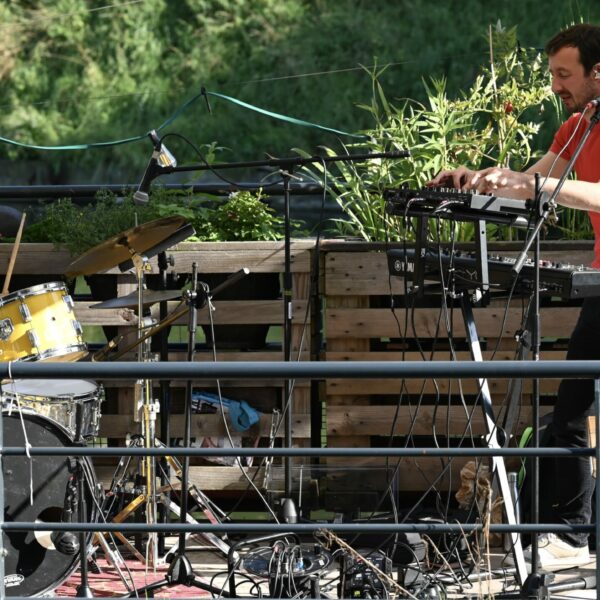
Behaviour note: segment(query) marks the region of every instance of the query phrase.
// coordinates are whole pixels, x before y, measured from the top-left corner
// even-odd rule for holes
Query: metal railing
[[[408,362],[386,363],[334,361],[330,362],[275,362],[195,363],[179,362],[157,363],[61,363],[27,362],[0,363],[0,379],[125,379],[134,378],[191,380],[229,378],[264,379],[386,378],[391,379],[452,378],[550,379],[575,378],[595,380],[596,441],[600,439],[600,361],[505,361],[499,362],[435,361],[424,363]],[[436,457],[535,456],[594,456],[600,466],[600,450],[597,443],[594,448],[230,448],[106,448],[73,446],[65,447],[5,447],[0,439],[0,456],[37,456],[48,455],[71,456],[192,456],[196,457],[235,456],[313,457],[344,456]],[[0,528],[2,532],[31,531],[69,531],[137,533],[141,532],[240,533],[313,533],[324,528],[323,523],[306,524],[242,523],[154,523],[66,523],[4,522],[4,483],[0,472]],[[326,524],[327,529],[333,532],[358,533],[434,532],[447,533],[483,531],[484,524],[431,523],[363,524]],[[596,532],[597,545],[600,541],[600,520],[596,522],[588,525],[575,525],[540,523],[526,524],[491,524],[486,527],[491,532],[505,533],[515,531],[521,533],[550,532]],[[4,597],[4,551],[0,546],[0,597]],[[600,514],[600,486],[596,479],[596,515]],[[0,436],[4,426],[0,420]],[[598,564],[596,574],[600,575]]]

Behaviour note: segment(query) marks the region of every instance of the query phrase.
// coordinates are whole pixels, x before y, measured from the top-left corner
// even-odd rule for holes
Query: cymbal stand
[[[149,449],[154,447],[156,435],[156,420],[159,409],[158,403],[153,401],[151,384],[150,380],[137,380],[135,387],[135,397],[134,418],[141,412],[141,427],[144,444],[144,448]],[[155,458],[149,455],[145,455],[142,460],[142,475],[146,484],[145,496],[146,524],[157,524],[157,509],[156,500],[157,496]],[[135,252],[131,252],[131,257],[135,271],[138,290],[138,337],[142,336],[144,327],[143,306],[144,273],[149,269],[148,258]],[[157,565],[157,533],[149,533],[146,553],[148,562],[152,566]],[[149,348],[149,341],[141,345],[137,355],[138,362],[145,362],[150,359]]]
[[[134,591],[128,597],[143,597],[146,593],[152,595],[155,590],[167,586],[183,585],[189,587],[196,587],[222,596],[229,597],[229,593],[203,582],[195,575],[190,561],[186,554],[186,532],[182,531],[179,535],[178,547],[164,579]],[[197,263],[193,262],[192,267],[192,288],[186,292],[184,297],[188,308],[188,336],[187,361],[193,362],[195,351],[195,342],[197,326],[197,310],[205,305],[209,299],[208,287],[204,284],[200,284],[201,291],[197,290],[199,286],[197,279]],[[181,479],[180,524],[185,525],[188,520],[189,456],[185,456],[183,460]],[[192,393],[192,380],[187,380],[186,385],[184,431],[184,447],[190,447],[191,441]]]

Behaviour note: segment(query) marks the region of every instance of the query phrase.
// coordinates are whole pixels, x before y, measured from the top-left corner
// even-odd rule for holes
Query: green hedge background
[[[369,125],[368,114],[356,107],[371,98],[371,78],[359,65],[391,64],[380,79],[389,98],[423,98],[423,80],[446,75],[450,93],[468,88],[479,69],[490,58],[486,31],[500,20],[504,27],[517,26],[521,46],[540,47],[559,29],[578,20],[600,23],[599,0],[505,0],[501,2],[478,0],[114,0],[31,0],[0,3],[0,80],[2,88],[0,136],[36,145],[77,144],[129,138],[156,128],[204,86],[209,90],[225,94],[266,109],[347,131],[357,131]],[[267,154],[285,156],[296,146],[313,153],[319,145],[334,146],[337,142],[334,135],[269,119],[214,98],[210,115],[203,102],[194,102],[166,131],[184,134],[199,147],[215,143],[224,150],[217,155],[221,161],[261,159]],[[63,152],[37,151],[0,144],[0,157],[16,167],[13,171],[4,169],[3,182],[24,183],[19,165],[44,165],[36,183],[99,182],[132,182],[138,179],[152,149],[148,140],[109,148]],[[198,162],[192,147],[174,138],[169,144],[181,163]]]

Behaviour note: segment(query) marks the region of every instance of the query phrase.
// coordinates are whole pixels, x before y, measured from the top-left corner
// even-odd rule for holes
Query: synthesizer
[[[384,190],[383,196],[386,202],[386,212],[399,216],[421,216],[453,219],[463,221],[483,220],[492,222],[520,227],[527,227],[533,225],[535,201],[527,200],[519,200],[489,195],[483,195],[451,188],[425,188],[414,190],[404,187]]]
[[[540,283],[540,293],[547,296],[557,296],[563,299],[573,299],[600,296],[600,270],[582,266],[577,266],[541,260],[539,269]],[[443,281],[448,284],[451,276],[453,285],[456,289],[473,290],[480,286],[477,262],[473,254],[456,252],[452,255],[445,253],[439,254],[431,250],[426,250],[423,257],[425,266],[424,279],[431,281]],[[515,275],[512,269],[516,259],[503,256],[489,256],[487,261],[490,289],[509,290],[513,288]],[[414,273],[415,254],[413,249],[394,249],[387,252],[389,273],[399,277]],[[515,293],[531,293],[534,289],[534,262],[528,259],[523,266],[517,278]]]

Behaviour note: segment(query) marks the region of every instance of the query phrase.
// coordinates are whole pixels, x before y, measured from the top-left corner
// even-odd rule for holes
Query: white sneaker
[[[572,568],[584,565],[590,562],[590,557],[588,544],[582,547],[575,547],[560,538],[555,534],[550,533],[539,537],[538,544],[538,563],[541,569],[548,570],[558,570]],[[530,571],[532,555],[531,552],[531,546],[523,550],[528,572]],[[514,566],[514,560],[511,554],[504,561],[504,565]]]

